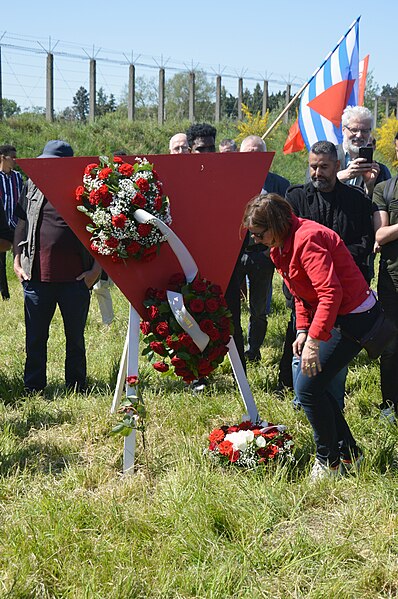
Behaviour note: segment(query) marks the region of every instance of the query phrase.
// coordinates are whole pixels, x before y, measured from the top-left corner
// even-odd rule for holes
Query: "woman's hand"
[[[302,373],[310,377],[316,376],[322,369],[319,356],[319,340],[308,338],[302,350],[301,357],[301,367]]]
[[[292,345],[293,349],[293,353],[296,357],[300,357],[302,353],[303,348],[307,338],[307,332],[299,332],[297,335],[296,339],[293,343]]]

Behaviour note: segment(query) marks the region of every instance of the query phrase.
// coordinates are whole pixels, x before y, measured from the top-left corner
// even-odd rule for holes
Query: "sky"
[[[176,69],[201,68],[210,73],[221,74],[228,91],[237,95],[237,78],[243,75],[245,87],[253,88],[256,78],[271,80],[270,91],[284,90],[287,82],[293,83],[293,93],[308,79],[360,14],[360,57],[370,54],[369,68],[376,83],[396,85],[398,81],[394,44],[398,19],[398,4],[396,0],[349,2],[338,0],[331,2],[284,0],[253,0],[247,3],[235,0],[203,0],[199,2],[174,0],[150,0],[144,3],[131,0],[85,2],[74,0],[65,2],[20,0],[2,13],[0,19],[0,42],[2,49],[3,96],[15,99],[20,106],[45,105],[45,50],[52,49],[76,56],[55,56],[55,109],[71,104],[72,97],[80,85],[88,87],[88,57],[97,56],[97,90],[101,85],[118,100],[127,82],[128,61],[137,62],[136,75],[157,78],[157,67],[165,65],[167,77],[172,76]],[[117,65],[109,63],[109,59],[126,63]]]

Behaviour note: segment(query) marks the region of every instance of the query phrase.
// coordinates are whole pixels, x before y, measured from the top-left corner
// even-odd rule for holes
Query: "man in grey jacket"
[[[47,383],[46,375],[47,345],[50,324],[58,304],[63,319],[66,341],[65,379],[67,387],[81,391],[86,388],[86,360],[84,334],[90,299],[90,289],[100,274],[100,268],[55,209],[30,179],[22,192],[17,208],[18,221],[14,237],[14,270],[23,287],[24,293],[26,340],[26,359],[24,377],[25,389],[29,392],[38,392],[43,391]],[[46,145],[40,158],[56,158],[73,156],[73,151],[70,145],[63,141],[51,140]]]

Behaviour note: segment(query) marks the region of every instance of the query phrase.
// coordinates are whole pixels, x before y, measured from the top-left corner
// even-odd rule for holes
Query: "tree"
[[[96,112],[97,116],[101,116],[109,112],[114,112],[116,109],[116,103],[114,95],[110,93],[109,99],[104,91],[103,87],[100,87],[97,93]]]
[[[3,115],[6,119],[21,112],[21,109],[14,100],[3,98],[2,101],[2,107]]]
[[[89,95],[86,89],[82,85],[77,91],[73,99],[73,105],[75,113],[77,119],[85,122],[87,118],[89,111]]]
[[[182,119],[188,117],[189,105],[189,88],[190,74],[186,72],[176,74],[166,82],[166,99],[165,104],[166,114],[168,118]],[[197,121],[214,120],[214,114],[215,84],[209,82],[205,74],[201,71],[195,71],[195,117]]]

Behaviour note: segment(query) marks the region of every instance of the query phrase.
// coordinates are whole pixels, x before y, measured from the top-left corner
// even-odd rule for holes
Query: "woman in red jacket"
[[[287,201],[276,194],[258,195],[250,201],[245,210],[242,225],[248,229],[255,241],[271,247],[271,258],[295,299],[297,337],[293,345],[293,352],[301,358],[301,369],[295,383],[295,391],[313,428],[316,447],[316,458],[312,473],[312,478],[336,476],[353,467],[357,469],[362,458],[361,454],[336,400],[326,392],[331,379],[358,354],[362,346],[356,340],[362,339],[375,323],[381,311],[380,306],[341,238],[333,231],[313,221],[296,217]],[[320,344],[329,340],[333,326],[339,327],[342,334],[341,339],[332,353],[321,363],[319,352]]]

